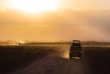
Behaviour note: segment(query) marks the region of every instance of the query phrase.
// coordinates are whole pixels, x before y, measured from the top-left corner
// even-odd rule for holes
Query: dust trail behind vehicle
[[[68,52],[69,53],[70,44],[61,44],[63,45],[59,45],[55,46],[60,48],[56,49],[57,50],[59,51],[57,52],[47,56],[46,57],[41,59],[41,60],[36,61],[31,64],[27,66],[12,73],[13,74],[89,74],[91,73],[87,60],[86,56],[84,54],[82,60],[77,59],[79,58],[73,59],[70,60],[68,54],[69,56]]]

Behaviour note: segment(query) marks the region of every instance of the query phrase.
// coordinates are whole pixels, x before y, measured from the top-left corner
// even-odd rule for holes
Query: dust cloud
[[[38,14],[30,14],[19,11],[7,9],[8,10],[2,11],[0,13],[0,35],[1,35],[0,39],[3,40],[17,40],[21,39],[30,40],[54,41],[62,40],[66,41],[76,39],[82,40],[97,41],[110,41],[110,11],[108,10],[78,10],[64,9],[60,9],[56,11],[48,11],[44,13]]]

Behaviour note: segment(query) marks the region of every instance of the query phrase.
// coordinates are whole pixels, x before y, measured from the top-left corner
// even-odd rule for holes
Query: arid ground
[[[71,44],[39,44],[37,45],[28,45],[10,46],[0,46],[0,74],[110,74],[110,44],[105,45],[103,44],[87,44],[83,44],[82,58],[80,60],[78,57],[71,59],[69,59],[69,49],[71,45]],[[95,45],[97,46],[94,46]]]

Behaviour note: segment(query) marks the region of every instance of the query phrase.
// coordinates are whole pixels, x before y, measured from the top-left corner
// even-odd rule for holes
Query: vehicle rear
[[[73,43],[70,49],[69,56],[70,60],[72,57],[80,57],[81,59],[81,53],[82,49],[80,41],[78,41],[78,43],[73,42]]]

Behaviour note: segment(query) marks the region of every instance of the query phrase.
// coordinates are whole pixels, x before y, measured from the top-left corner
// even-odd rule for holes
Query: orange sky
[[[88,9],[88,8],[85,10],[73,10],[71,7],[72,4],[70,3],[74,1],[70,1],[70,2],[65,0],[63,2],[63,4],[61,4],[61,8],[54,11],[47,11],[40,13],[31,13],[25,12],[15,9],[6,8],[5,10],[1,11],[0,12],[0,40],[28,40],[45,41],[56,41],[63,40],[65,41],[77,39],[82,40],[106,41],[110,41],[110,20],[110,10],[106,9]],[[4,2],[1,0],[0,1],[2,1],[1,10],[4,6],[5,8],[5,2]],[[80,1],[79,2],[79,5],[82,1],[78,0],[76,2]],[[64,3],[68,3],[67,8],[65,6],[67,5]],[[77,3],[76,4],[76,8],[78,7],[78,3]],[[100,2],[98,6],[100,6],[101,3]],[[85,2],[87,0],[84,0],[84,4]],[[91,6],[89,7],[92,7],[92,3]],[[73,6],[75,7],[74,4]],[[80,6],[79,7],[80,9]]]

